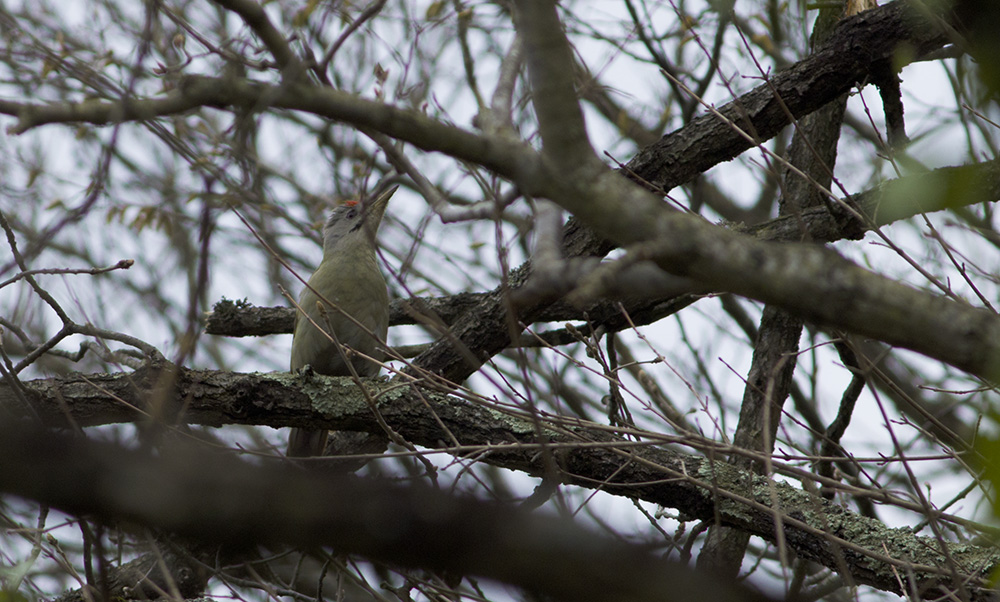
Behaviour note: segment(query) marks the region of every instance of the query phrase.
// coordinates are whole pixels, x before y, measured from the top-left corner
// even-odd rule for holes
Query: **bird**
[[[389,301],[386,281],[378,265],[376,235],[388,202],[398,187],[391,187],[369,202],[348,201],[334,209],[326,222],[323,233],[323,258],[300,295],[294,328],[290,362],[291,371],[296,374],[308,366],[315,373],[332,376],[352,376],[352,369],[360,377],[377,375],[380,369],[389,322]],[[323,456],[328,434],[327,430],[292,428],[286,453],[288,457]]]

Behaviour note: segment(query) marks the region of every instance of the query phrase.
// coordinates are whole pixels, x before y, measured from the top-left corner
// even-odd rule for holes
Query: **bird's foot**
[[[316,373],[311,365],[312,364],[307,364],[301,368],[296,373],[305,378],[311,378],[316,375]]]

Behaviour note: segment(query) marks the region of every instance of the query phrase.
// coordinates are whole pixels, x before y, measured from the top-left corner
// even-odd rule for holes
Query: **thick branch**
[[[942,47],[948,40],[919,8],[923,1],[899,0],[841,21],[826,43],[809,56],[787,68],[768,75],[768,81],[718,109],[718,115],[709,112],[693,120],[688,126],[666,136],[640,153],[630,165],[638,171],[653,170],[654,174],[644,179],[665,191],[686,182],[715,165],[732,159],[753,146],[769,140],[790,123],[788,112],[797,118],[813,112],[867,79],[872,66],[896,57],[901,46],[905,46],[915,57]],[[732,124],[740,128],[746,133],[737,132]]]
[[[688,181],[713,166],[736,157],[754,144],[729,123],[749,131],[757,143],[763,143],[789,124],[789,112],[796,117],[812,112],[867,78],[871,65],[894,58],[901,43],[918,54],[939,48],[947,41],[928,21],[927,17],[911,9],[912,2],[901,0],[844,20],[824,47],[789,68],[770,75],[768,81],[717,110],[722,119],[710,111],[642,151],[627,167],[640,178],[666,190]],[[0,101],[0,112],[19,117],[18,124],[9,129],[14,134],[48,123],[91,123],[100,125],[171,115],[204,106],[301,110],[354,125],[371,128],[429,151],[438,151],[485,166],[523,185],[533,183],[543,190],[548,173],[525,173],[535,160],[526,155],[527,147],[516,141],[476,134],[435,121],[422,115],[334,90],[302,85],[279,87],[236,80],[190,77],[164,98],[114,102],[88,101],[77,104],[37,104]]]
[[[676,508],[692,519],[717,520],[772,542],[775,538],[775,516],[782,517],[785,544],[801,556],[837,570],[847,565],[854,581],[897,592],[899,575],[915,574],[916,587],[926,590],[948,581],[950,573],[936,539],[913,536],[909,531],[889,529],[877,521],[858,516],[822,498],[760,476],[737,470],[725,463],[623,439],[598,424],[554,418],[545,419],[545,442],[538,443],[536,422],[425,389],[370,384],[378,396],[380,412],[391,427],[417,445],[465,455],[476,451],[483,462],[551,479],[552,460],[558,464],[564,482]],[[307,380],[286,373],[242,374],[182,370],[175,372],[144,370],[132,374],[76,376],[60,379],[25,382],[34,408],[51,426],[67,426],[71,421],[84,426],[141,419],[135,408],[148,408],[153,398],[159,414],[168,422],[215,425],[246,424],[375,430],[379,428],[360,392],[349,380],[317,376]],[[1000,565],[1000,554],[992,549],[965,545],[949,549],[949,556],[978,573],[962,575],[974,581]],[[0,387],[0,413],[22,413],[10,387]],[[679,440],[643,432],[654,441]],[[718,448],[713,456],[721,457],[733,450]],[[450,446],[452,434],[462,447]]]
[[[519,34],[524,42],[531,83],[534,109],[537,115],[545,156],[567,174],[598,160],[589,143],[582,113],[575,88],[575,63],[570,45],[564,35],[553,3],[543,1],[521,0],[516,2],[515,23]]]
[[[304,111],[374,129],[428,150],[435,150],[484,165],[518,182],[524,190],[552,198],[618,244],[652,240],[665,242],[652,257],[667,271],[696,279],[703,284],[778,305],[805,318],[907,347],[989,379],[997,366],[1000,328],[992,317],[948,304],[868,274],[828,254],[758,244],[730,235],[686,215],[671,214],[659,204],[601,176],[564,183],[538,154],[521,142],[499,137],[486,137],[442,124],[426,117],[336,91],[300,85],[276,87],[242,81],[194,77],[183,81],[172,109],[196,98],[199,104],[223,108],[267,106]],[[908,13],[908,3],[898,2],[845,20],[824,48],[713,114],[709,113],[636,158],[628,168],[639,177],[668,188],[776,133],[793,116],[815,109],[861,80],[870,64],[891,56],[904,39],[920,53],[944,42],[923,18]],[[421,362],[449,380],[463,380],[479,363],[506,346],[518,329],[517,320],[531,321],[546,304],[541,302],[516,318],[508,314],[501,295],[490,306],[486,345],[475,344],[484,339],[482,324],[470,322],[456,332],[451,352],[437,344]],[[155,101],[131,101],[122,105],[102,103],[88,106],[105,118],[156,115]],[[934,339],[914,335],[911,312],[922,322],[920,331],[939,333]],[[79,110],[70,106],[69,115],[80,120]],[[30,109],[22,106],[21,117],[30,118]],[[947,314],[942,320],[931,317],[934,312]]]
[[[991,161],[975,165],[940,168],[925,174],[904,177],[850,197],[851,204],[862,217],[858,219],[851,215],[833,216],[825,206],[808,208],[795,215],[782,216],[754,226],[733,225],[733,231],[746,234],[763,241],[797,241],[803,239],[819,242],[832,242],[846,238],[860,238],[871,229],[921,214],[1000,200],[1000,161]],[[258,336],[291,333],[295,309],[282,307],[259,307],[223,302],[206,319],[207,334],[227,336]],[[425,323],[428,316],[451,325],[464,313],[479,306],[488,293],[463,293],[445,297],[394,300],[391,306],[390,325]],[[556,302],[542,310],[535,319],[541,322],[586,319],[601,325],[621,314],[612,302],[600,302],[587,308],[578,308],[564,302]],[[627,290],[623,299],[625,308],[637,325],[648,324],[639,315],[652,307],[672,301],[676,297],[630,299]],[[624,321],[619,328],[629,327]],[[643,291],[635,290],[636,298]]]
[[[588,531],[567,520],[453,495],[427,487],[303,472],[275,462],[254,466],[231,457],[185,448],[163,449],[155,456],[105,444],[5,426],[0,427],[0,490],[110,523],[125,521],[155,527],[199,541],[224,544],[236,549],[264,544],[292,544],[302,549],[325,544],[340,553],[354,553],[380,562],[489,577],[564,600],[606,601],[608,592],[615,592],[615,599],[636,601],[689,600],[706,594],[713,600],[766,600],[754,591],[695,572],[679,563],[663,560],[643,548]]]
[[[828,250],[808,245],[780,245],[762,242],[712,226],[697,216],[667,210],[658,198],[630,184],[608,169],[575,169],[571,177],[549,183],[548,196],[597,233],[623,246],[633,245],[633,255],[649,259],[671,274],[687,277],[714,290],[727,291],[775,305],[802,318],[871,337],[922,353],[988,380],[1000,380],[1000,319],[993,313],[922,292],[863,269]],[[759,117],[772,105],[796,115],[802,108],[799,95],[790,89],[784,93],[771,77],[768,84],[741,99],[729,114],[714,111],[703,117],[739,134],[750,145],[777,133],[771,121]],[[568,48],[553,1],[519,2],[523,11],[534,9],[522,32],[529,48],[537,40],[557,38]],[[532,97],[540,120],[556,120],[564,94],[543,94],[536,90]],[[548,81],[554,67],[551,61],[529,59],[533,82]],[[930,29],[922,19],[903,19],[898,25]],[[816,65],[824,79],[837,79],[838,74]],[[871,60],[879,47],[878,43],[862,51]],[[831,51],[829,45],[801,63]],[[561,106],[563,112],[572,111],[576,104],[574,99],[571,106]],[[542,133],[556,129],[541,123]],[[691,148],[691,153],[704,154],[702,148]],[[878,29],[875,22],[866,25],[867,30]],[[660,166],[671,165],[666,160],[655,162]],[[844,48],[832,41],[833,51]],[[858,18],[846,20],[856,26]]]

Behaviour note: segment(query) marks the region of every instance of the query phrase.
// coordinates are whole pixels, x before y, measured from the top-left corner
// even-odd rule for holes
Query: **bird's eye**
[[[346,217],[349,219],[354,219],[357,215],[357,209],[353,208],[351,208],[346,212]]]

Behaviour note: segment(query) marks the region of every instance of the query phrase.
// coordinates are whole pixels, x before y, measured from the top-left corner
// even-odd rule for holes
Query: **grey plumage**
[[[316,373],[333,376],[351,376],[348,358],[358,376],[373,376],[378,374],[383,357],[378,348],[384,346],[388,325],[388,296],[385,279],[378,266],[375,237],[389,199],[395,191],[394,186],[369,203],[347,203],[336,208],[331,214],[324,228],[324,252],[323,259],[300,296],[293,337],[290,367],[294,373],[309,365]],[[323,455],[328,431],[293,428],[289,438],[287,455],[294,457]]]

